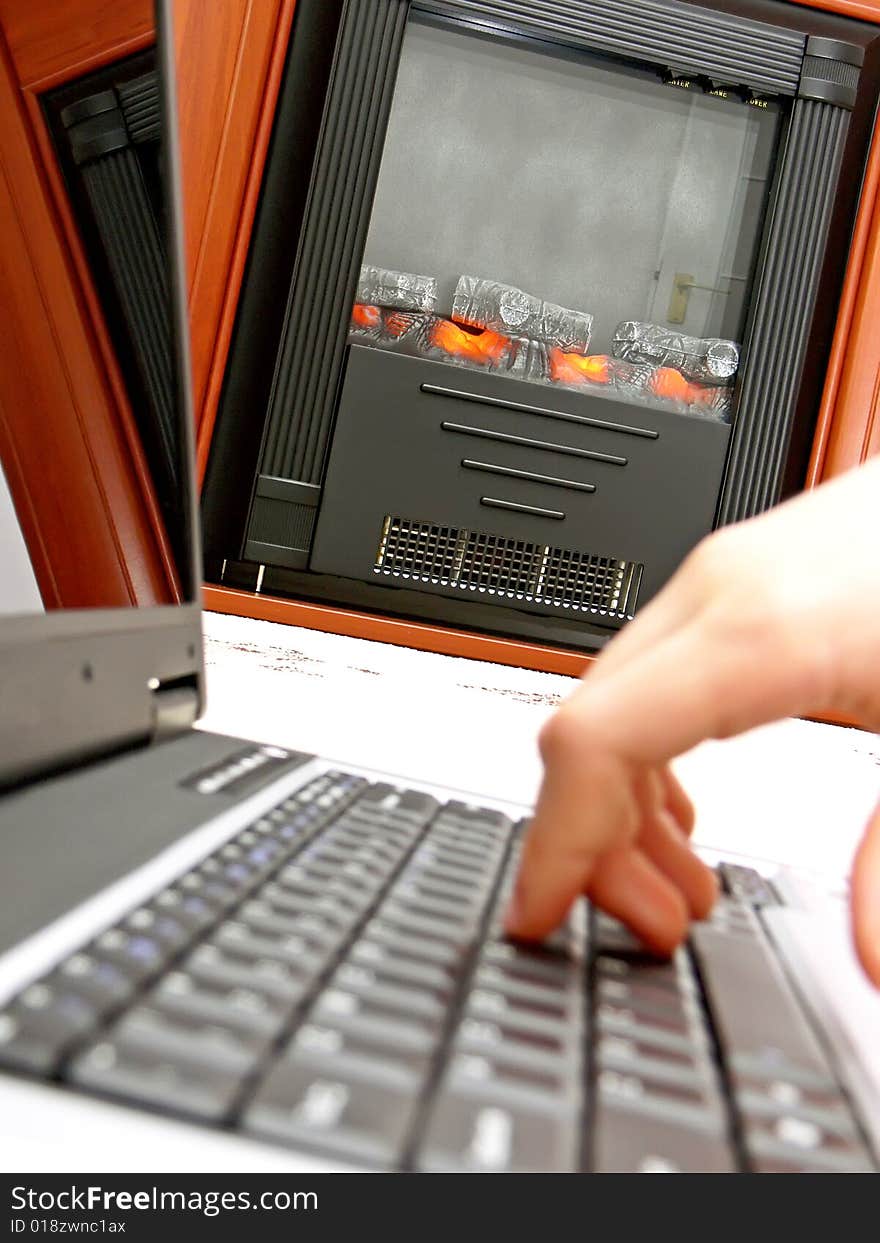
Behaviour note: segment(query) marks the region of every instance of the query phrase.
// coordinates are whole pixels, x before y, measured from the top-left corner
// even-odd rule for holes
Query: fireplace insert
[[[757,514],[802,483],[876,101],[877,41],[874,27],[770,1],[701,6],[674,0],[372,0],[348,0],[332,16],[302,4],[302,26],[330,52],[319,120],[313,115],[307,196],[292,204],[285,136],[307,124],[301,85],[289,74],[282,98],[206,483],[205,516],[208,570],[229,583],[577,646],[596,647],[652,597],[699,539],[715,526]],[[296,238],[282,254],[276,241],[289,215]]]

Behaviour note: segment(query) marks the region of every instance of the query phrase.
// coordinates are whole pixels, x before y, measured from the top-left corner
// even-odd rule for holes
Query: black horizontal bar
[[[563,520],[566,516],[564,512],[526,505],[515,502],[485,496],[480,498],[480,504],[489,507],[525,513],[536,516],[541,516],[558,520]]]
[[[545,408],[448,388],[423,382],[419,388],[423,393],[448,397],[470,402],[576,423],[618,433],[653,439],[657,439],[659,434],[658,430],[635,427]]]
[[[443,421],[441,425],[442,430],[548,451],[594,460],[621,466],[627,466],[627,458],[619,456],[607,454],[575,447],[536,440],[506,433]]]
[[[469,459],[463,459],[461,463],[464,468],[505,476],[591,493],[596,491],[596,484],[564,479],[499,465],[480,462]]]

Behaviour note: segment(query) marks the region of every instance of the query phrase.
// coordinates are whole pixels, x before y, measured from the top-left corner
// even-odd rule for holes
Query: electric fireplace
[[[234,549],[226,522],[222,561],[259,564],[274,589],[567,642],[596,642],[636,613],[712,527],[758,513],[801,483],[876,99],[875,28],[769,1],[704,7],[675,0],[350,0],[343,9],[266,405],[247,514]],[[236,439],[220,437],[210,464],[206,504],[211,558],[211,512]],[[239,320],[232,364],[260,325]]]

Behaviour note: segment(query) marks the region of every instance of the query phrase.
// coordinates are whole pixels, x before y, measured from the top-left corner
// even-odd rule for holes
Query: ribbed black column
[[[796,402],[833,205],[850,113],[840,108],[805,98],[794,103],[765,259],[759,279],[749,347],[744,362],[744,378],[719,509],[719,522],[732,523],[757,514],[779,500],[786,452],[791,436]]]
[[[150,73],[121,84],[116,88],[128,132],[133,142],[138,143],[142,142],[159,141],[161,136],[161,119],[158,74]]]
[[[81,175],[115,285],[143,381],[146,386],[169,477],[173,480],[177,472],[177,437],[169,315],[169,296],[163,243],[135,151],[130,146],[107,154],[81,167]]]
[[[800,77],[805,37],[797,32],[776,28],[725,12],[669,0],[567,0],[413,0],[418,8],[497,25],[547,38],[556,36],[569,45],[617,54],[726,82],[773,93],[794,94]]]
[[[343,18],[324,116],[322,133],[287,311],[269,410],[258,486],[248,530],[247,555],[260,561],[267,556],[261,544],[288,544],[286,553],[275,548],[274,560],[287,564],[305,564],[316,510],[299,498],[309,493],[301,488],[284,503],[266,495],[266,481],[284,480],[314,487],[320,483],[332,426],[334,402],[358,271],[365,241],[410,0],[349,0]],[[286,503],[297,507],[294,515],[283,513]],[[290,550],[291,531],[297,531],[296,547]]]

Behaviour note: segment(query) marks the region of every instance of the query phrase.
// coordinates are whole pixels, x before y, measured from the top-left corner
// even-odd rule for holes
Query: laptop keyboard
[[[580,903],[565,926],[538,948],[512,944],[502,936],[502,915],[516,870],[521,827],[499,813],[334,771],[314,780],[23,992],[0,1011],[0,1066],[344,1162],[379,1168],[449,1171],[867,1171],[875,1168],[852,1110],[763,933],[759,911],[776,897],[756,873],[733,867],[722,868],[726,894],[670,962],[650,958],[620,924]]]

